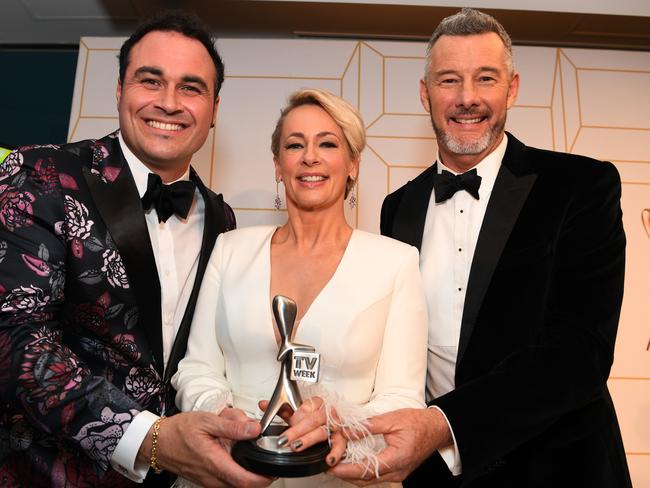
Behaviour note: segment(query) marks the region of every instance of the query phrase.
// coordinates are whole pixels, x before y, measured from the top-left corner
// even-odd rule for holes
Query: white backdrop
[[[424,43],[337,40],[224,39],[217,44],[226,64],[226,79],[222,92],[217,125],[193,162],[203,179],[235,208],[239,226],[283,222],[287,214],[273,210],[275,186],[269,140],[280,110],[290,92],[303,87],[320,87],[341,95],[361,110],[368,132],[368,146],[362,156],[357,209],[346,207],[348,221],[354,226],[377,233],[380,207],[384,196],[421,172],[435,157],[436,143],[428,117],[419,103],[418,82],[423,70]],[[521,75],[521,88],[516,105],[510,110],[507,128],[528,145],[586,155],[614,162],[622,176],[624,223],[628,240],[625,299],[609,384],[618,414],[635,487],[650,486],[650,329],[648,295],[650,288],[650,53],[532,47],[515,47],[515,65]],[[118,70],[117,57],[123,38],[83,38],[81,42],[69,132],[69,141],[100,137],[117,128],[115,90]]]

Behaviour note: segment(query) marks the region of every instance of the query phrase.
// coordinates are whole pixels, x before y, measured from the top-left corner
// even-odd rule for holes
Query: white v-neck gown
[[[427,357],[427,332],[426,309],[418,265],[418,253],[416,248],[388,238],[354,229],[338,268],[304,315],[295,333],[295,342],[314,346],[321,355],[320,388],[333,392],[348,403],[359,405],[369,416],[400,408],[423,407]],[[278,348],[275,338],[270,299],[271,262],[270,245],[275,226],[243,228],[219,235],[203,280],[189,339],[187,353],[171,382],[177,391],[176,403],[183,411],[212,410],[224,395],[231,395],[234,406],[242,409],[252,416],[259,417],[258,400],[270,398],[278,378],[280,366],[276,359]],[[327,474],[314,477],[278,480],[273,486],[352,486]]]

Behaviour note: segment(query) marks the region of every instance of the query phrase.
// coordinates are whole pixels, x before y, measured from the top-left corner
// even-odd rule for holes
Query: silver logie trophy
[[[317,382],[320,358],[313,347],[292,342],[297,309],[295,301],[280,295],[274,297],[272,304],[273,311],[281,339],[277,360],[281,362],[280,374],[268,407],[261,420],[261,435],[257,439],[237,442],[232,448],[232,456],[239,464],[250,471],[267,476],[280,477],[297,477],[310,476],[328,469],[325,459],[329,451],[328,442],[322,442],[300,452],[293,452],[289,446],[277,447],[277,438],[288,427],[271,423],[284,404],[290,405],[295,412],[301,404],[302,399],[296,383],[296,378],[310,382]]]

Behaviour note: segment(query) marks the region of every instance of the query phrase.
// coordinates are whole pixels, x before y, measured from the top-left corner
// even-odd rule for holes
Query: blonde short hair
[[[280,150],[280,140],[284,121],[286,117],[293,109],[305,105],[314,105],[323,109],[336,123],[341,129],[347,144],[349,152],[353,159],[358,159],[366,143],[365,125],[359,112],[346,101],[339,97],[327,91],[313,88],[315,89],[302,89],[290,95],[288,103],[282,110],[272,135],[271,148],[274,157],[278,158]],[[356,181],[349,178],[347,183],[345,197],[349,194]]]

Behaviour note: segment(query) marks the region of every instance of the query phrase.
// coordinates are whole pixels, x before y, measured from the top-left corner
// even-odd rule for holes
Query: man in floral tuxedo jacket
[[[70,144],[23,147],[11,153],[0,168],[0,390],[3,405],[0,411],[0,486],[129,486],[143,480],[149,468],[168,470],[205,485],[263,486],[270,480],[247,472],[232,461],[224,445],[230,439],[252,438],[260,434],[257,422],[245,421],[242,413],[229,408],[220,415],[204,412],[183,413],[159,420],[174,412],[174,393],[168,383],[184,353],[201,278],[218,233],[234,228],[234,215],[223,199],[206,188],[190,166],[191,156],[202,146],[215,119],[224,67],[211,38],[195,18],[168,12],[140,27],[122,46],[117,94],[120,130],[101,139]],[[149,485],[163,486],[163,478],[148,476]]]

